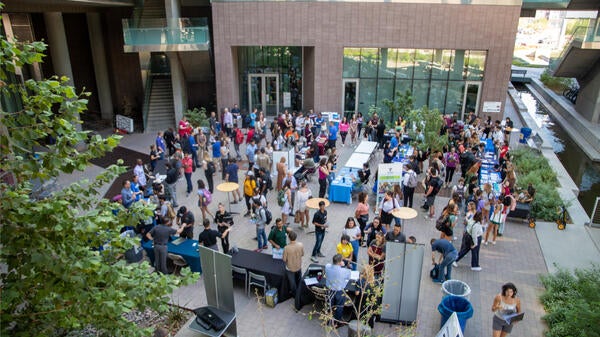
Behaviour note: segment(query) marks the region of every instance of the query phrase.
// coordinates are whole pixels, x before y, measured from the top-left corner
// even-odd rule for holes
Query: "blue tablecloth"
[[[176,245],[171,242],[169,242],[167,247],[168,253],[176,254],[181,256],[185,259],[189,266],[192,272],[202,272],[200,258],[200,254],[198,250],[198,241],[196,240],[187,239],[178,245]],[[141,244],[146,252],[146,253],[152,264],[154,264],[154,258],[153,241],[148,241]]]
[[[329,200],[332,202],[344,202],[350,204],[352,200],[351,198],[352,188],[352,177],[358,178],[358,170],[354,168],[343,167],[336,175],[336,178],[334,179],[329,187]]]
[[[414,152],[414,147],[411,146],[407,144],[402,144],[404,145],[399,146],[397,154],[392,158],[392,162],[395,163],[399,163],[408,164],[409,160],[409,158]]]

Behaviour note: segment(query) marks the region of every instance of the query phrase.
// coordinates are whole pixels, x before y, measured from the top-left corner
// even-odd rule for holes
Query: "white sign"
[[[133,133],[134,129],[133,123],[133,119],[117,114],[116,117],[116,128],[119,129],[127,131],[129,133]]]
[[[289,92],[283,92],[283,107],[286,108],[291,108],[291,93]]]
[[[483,112],[494,113],[500,113],[502,105],[501,102],[485,101],[483,104]]]
[[[402,178],[403,164],[401,163],[391,163],[387,164],[379,164],[378,168],[377,193],[377,207],[379,207],[381,201],[386,192],[392,190],[395,184],[401,185]]]
[[[457,316],[456,312],[455,313],[454,311],[450,317],[439,331],[436,336],[437,337],[463,337],[462,329],[461,329]]]

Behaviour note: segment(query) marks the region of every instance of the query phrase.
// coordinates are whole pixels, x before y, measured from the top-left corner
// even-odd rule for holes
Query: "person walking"
[[[327,168],[327,160],[326,158],[322,158],[319,163],[318,171],[319,193],[319,198],[324,198],[327,190],[327,179],[329,175],[329,171]]]
[[[209,152],[205,151],[203,155],[202,167],[204,171],[205,177],[208,184],[208,189],[210,193],[214,193],[214,182],[213,178],[215,173],[216,173],[216,167],[215,165],[210,158]]]
[[[192,175],[194,167],[194,164],[191,156],[189,152],[185,152],[184,157],[181,162],[184,171],[184,175],[186,180],[187,188],[186,193],[188,197],[190,193],[191,193],[193,189],[192,180]]]
[[[172,235],[180,235],[185,228],[181,227],[177,230],[171,228],[172,224],[171,220],[168,218],[164,224],[160,224],[154,227],[146,234],[146,238],[150,240],[154,240],[153,245],[154,249],[155,271],[160,272],[158,273],[168,274],[167,263],[167,245]]]
[[[203,221],[206,217],[206,213],[207,214],[214,218],[214,216],[208,209],[208,205],[210,204],[212,200],[212,196],[211,192],[207,189],[205,184],[203,180],[199,179],[198,181],[197,179],[198,193],[198,205],[200,208],[202,213],[202,217]]]
[[[456,260],[453,264],[454,268],[458,266],[458,262],[469,252],[471,252],[471,270],[476,271],[481,271],[482,269],[479,264],[479,253],[482,240],[483,230],[481,223],[482,217],[481,212],[477,212],[467,223],[464,233],[460,251]]]
[[[511,333],[514,323],[508,323],[505,319],[506,316],[512,314],[521,313],[521,304],[520,300],[517,296],[517,289],[513,283],[507,283],[502,286],[501,293],[496,295],[493,302],[491,310],[494,312],[492,328],[493,330],[493,337],[504,337]]]
[[[309,223],[309,210],[306,206],[306,202],[312,197],[312,192],[308,187],[306,181],[303,180],[300,184],[300,188],[296,194],[296,203],[295,210],[299,213],[300,217],[300,228],[308,227]]]
[[[361,247],[364,240],[365,234],[365,229],[369,220],[369,216],[368,195],[366,192],[360,192],[358,196],[358,203],[354,215],[357,220],[359,224],[360,234],[360,245]]]
[[[235,159],[231,158],[228,165],[225,170],[226,170],[226,175],[225,180],[228,182],[232,182],[238,184],[239,182],[238,174],[239,166],[236,164]],[[240,195],[239,189],[236,189],[232,191],[233,201],[231,204],[237,204],[238,200],[241,203],[242,199]]]
[[[360,239],[362,238],[360,228],[356,224],[354,217],[348,217],[344,228],[342,232],[343,234],[348,236],[348,240],[352,248],[352,260],[351,258],[352,264],[352,270],[357,270],[359,249],[360,247]]]
[[[313,216],[313,224],[315,227],[315,237],[316,239],[314,247],[312,251],[311,260],[313,262],[318,263],[318,257],[325,257],[321,252],[321,246],[324,239],[326,228],[328,227],[327,218],[327,212],[325,209],[325,202],[320,200],[319,204],[319,208]]]
[[[230,228],[233,224],[233,220],[232,216],[229,212],[225,210],[225,206],[220,202],[218,205],[218,210],[214,216],[214,220],[217,225],[217,229],[220,234],[221,232],[221,243],[224,253],[229,252],[229,246],[230,248],[229,239],[227,235],[223,236],[223,233]]]
[[[254,215],[254,220],[256,228],[256,232],[258,244],[258,248],[254,251],[259,252],[263,250],[268,248],[267,243],[267,238],[265,230],[267,223],[267,211],[266,207],[262,202],[254,200],[253,206],[255,210]]]
[[[287,169],[286,161],[285,157],[281,157],[280,161],[276,164],[277,177],[276,188],[279,192],[282,188],[283,179],[285,178]]]
[[[416,187],[418,183],[417,173],[413,170],[412,166],[405,166],[406,173],[404,174],[402,182],[403,204],[404,207],[408,207],[413,208],[413,202],[414,192]]]
[[[342,120],[339,125],[339,130],[342,142],[342,147],[346,146],[345,145],[345,142],[348,132],[350,126],[348,122],[346,117],[344,116]]]
[[[257,186],[255,176],[253,171],[249,170],[246,175],[246,177],[243,184],[243,189],[245,202],[247,207],[247,211],[245,215],[243,216],[250,216],[252,210],[251,206],[252,206],[251,202],[254,195],[254,190]]]
[[[296,241],[298,235],[293,231],[288,231],[288,237],[290,241],[285,247],[283,253],[283,262],[285,263],[287,278],[289,286],[290,294],[294,297],[296,293],[297,288],[301,279],[302,258],[304,255],[304,247],[302,243]]]

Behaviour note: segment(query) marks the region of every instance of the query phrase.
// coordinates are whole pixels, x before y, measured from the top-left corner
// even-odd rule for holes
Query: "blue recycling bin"
[[[441,320],[440,329],[445,323],[449,319],[453,312],[456,312],[457,316],[462,331],[464,335],[464,333],[467,321],[473,316],[473,308],[470,302],[466,298],[457,296],[450,295],[443,298],[441,302],[438,306],[438,310],[441,315]]]
[[[527,141],[531,135],[533,129],[524,127],[522,128],[521,129],[519,143],[526,144],[527,142]]]

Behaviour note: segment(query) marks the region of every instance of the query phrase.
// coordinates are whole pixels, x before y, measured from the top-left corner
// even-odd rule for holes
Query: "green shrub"
[[[558,184],[556,174],[549,164],[546,158],[528,148],[520,148],[511,152],[515,169],[518,175],[518,187],[526,188],[530,182],[536,189],[536,193],[535,198],[532,204],[531,216],[538,220],[552,221],[556,220],[559,208],[563,203],[557,190]]]
[[[596,266],[589,269],[578,269],[572,274],[564,270],[560,270],[555,274],[541,276],[541,281],[546,289],[540,296],[540,300],[547,314],[542,318],[548,324],[549,330],[545,332],[545,337],[560,337],[575,336],[596,337],[600,336],[600,269]]]
[[[545,86],[554,91],[561,94],[565,89],[569,88],[572,84],[572,78],[555,77],[551,75],[547,68],[540,76],[540,80]]]
[[[208,127],[210,126],[209,119],[206,109],[203,107],[199,108],[201,109],[195,108],[192,110],[188,109],[188,110],[184,112],[184,115],[192,126],[196,127],[200,126],[201,127]]]

